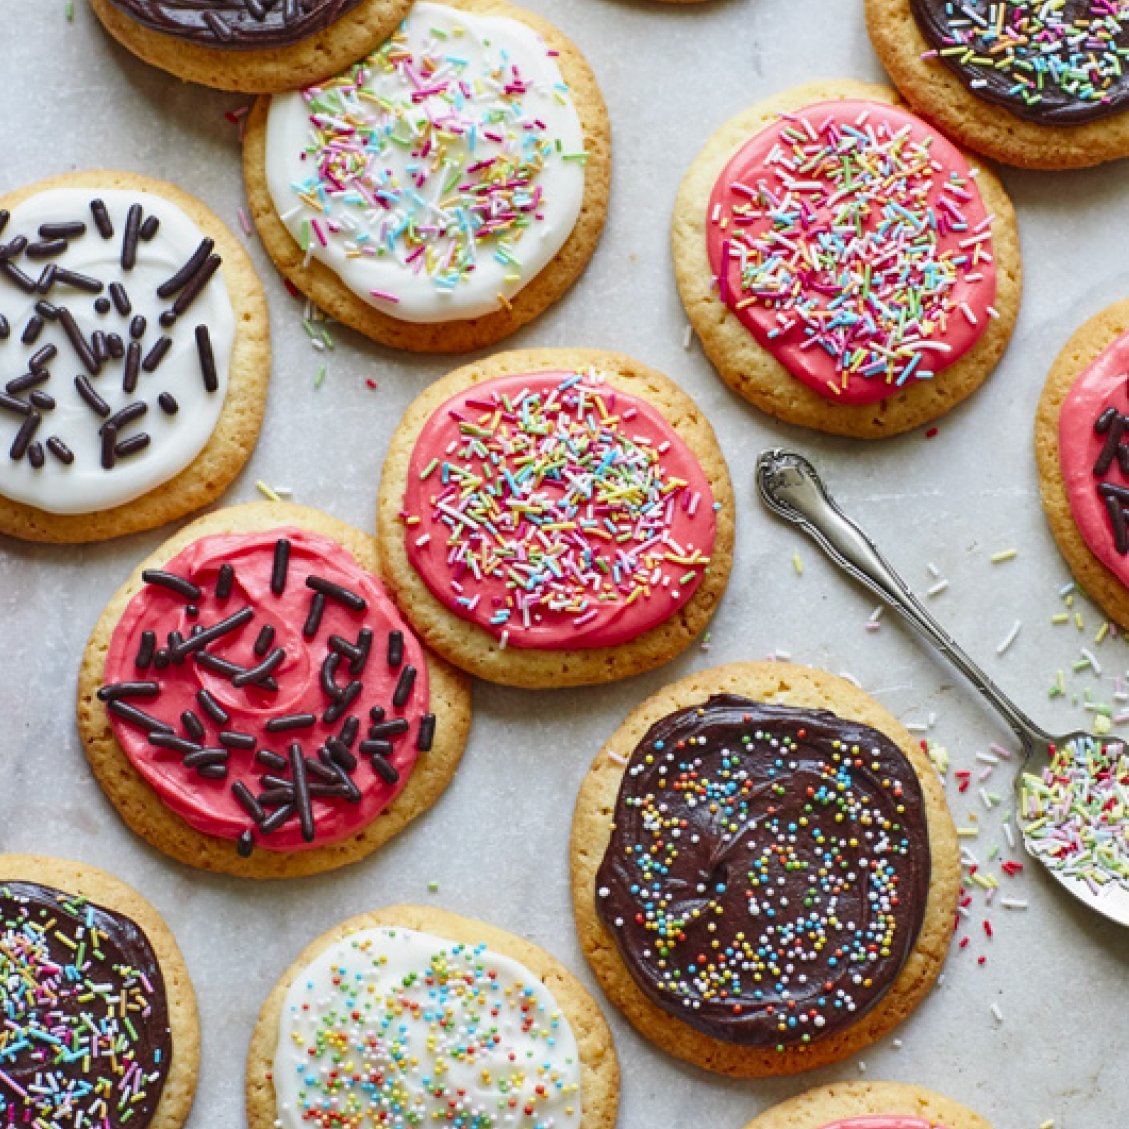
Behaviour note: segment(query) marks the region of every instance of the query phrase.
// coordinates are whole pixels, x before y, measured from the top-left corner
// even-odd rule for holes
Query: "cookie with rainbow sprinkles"
[[[837,1083],[812,1089],[771,1107],[750,1122],[744,1129],[992,1129],[984,1118],[948,1097],[921,1086],[903,1083],[875,1081]]]
[[[351,917],[310,944],[285,973],[262,1007],[248,1055],[245,1088],[249,1129],[333,1129],[344,1124],[506,1126],[515,1129],[614,1129],[618,1107],[619,1069],[610,1031],[594,1000],[570,972],[543,948],[501,929],[437,909],[402,904]]]
[[[500,0],[420,0],[390,38],[331,77],[299,91],[260,99],[246,121],[243,171],[252,215],[266,249],[281,272],[330,316],[382,344],[420,352],[461,352],[491,344],[510,334],[561,298],[585,268],[604,226],[610,175],[610,125],[594,75],[578,49],[545,20]]]
[[[666,662],[689,646],[708,624],[726,587],[732,560],[735,509],[727,467],[708,420],[672,379],[624,355],[589,349],[536,349],[501,353],[456,370],[428,388],[410,405],[389,444],[380,486],[377,531],[386,578],[407,616],[430,647],[461,668],[490,681],[529,687],[567,686],[616,680]]]
[[[92,632],[79,672],[78,726],[93,773],[128,827],[159,849],[188,865],[249,877],[278,878],[323,872],[365,857],[429,808],[448,785],[460,760],[471,720],[468,681],[423,647],[378,580],[378,557],[373,539],[317,510],[280,503],[258,503],[215,512],[189,525],[143,561],[109,603]]]
[[[690,675],[652,695],[634,710],[598,754],[579,790],[571,837],[572,895],[581,946],[604,992],[644,1036],[672,1055],[718,1073],[739,1076],[790,1074],[840,1060],[885,1036],[921,1003],[937,978],[948,950],[961,883],[957,836],[936,773],[913,738],[890,714],[851,683],[824,672],[786,663],[735,663]]]
[[[108,33],[140,59],[181,78],[219,89],[254,93],[293,89],[331,74],[378,46],[391,33],[410,8],[411,0],[205,0],[91,0],[91,6]]]
[[[999,362],[1014,327],[1022,284],[1015,213],[997,177],[973,162],[929,124],[902,108],[888,88],[843,80],[793,88],[745,110],[715,132],[685,175],[677,197],[671,232],[676,280],[688,317],[717,373],[737,392],[767,414],[813,429],[863,438],[891,436],[934,420],[973,393]]]
[[[1054,3],[1021,0],[866,0],[867,27],[876,53],[904,97],[921,114],[962,144],[1002,162],[1026,167],[1054,169],[1090,166],[1129,155],[1129,30],[1124,3],[1105,0],[1062,0]]]
[[[6,1126],[97,1126],[102,1129],[179,1129],[188,1119],[196,1087],[200,1036],[195,998],[184,959],[169,928],[154,907],[136,891],[108,873],[80,862],[40,856],[0,854],[0,1013],[5,1018],[0,1038],[0,1121]]]

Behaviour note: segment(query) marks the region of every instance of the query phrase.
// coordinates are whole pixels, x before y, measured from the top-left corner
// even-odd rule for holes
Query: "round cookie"
[[[41,856],[0,854],[0,949],[4,974],[0,981],[0,1009],[5,1017],[6,1036],[0,1082],[0,1115],[6,1124],[96,1124],[105,1129],[179,1129],[188,1118],[196,1087],[200,1034],[194,993],[184,959],[168,926],[150,903],[129,886],[104,871],[82,863]],[[40,1050],[56,1043],[64,1031],[72,1054],[64,1062]],[[24,1018],[36,1023],[38,1039],[20,1039]],[[127,1116],[120,1117],[119,1099],[128,1103]],[[54,921],[50,931],[40,928],[46,918]],[[86,991],[92,980],[100,989]]]
[[[994,369],[1010,337],[1018,310],[1021,274],[1015,212],[993,173],[974,164],[927,124],[907,113],[886,87],[839,79],[789,89],[733,117],[712,135],[681,181],[673,215],[672,248],[677,285],[688,316],[717,372],[737,393],[771,416],[817,430],[867,439],[895,435],[933,420],[970,395]]]
[[[873,47],[895,84],[915,110],[965,146],[1005,163],[1029,168],[1060,169],[1089,166],[1129,155],[1129,83],[1122,64],[1129,37],[1122,21],[1089,0],[1067,0],[1066,4],[1048,6],[1027,0],[951,5],[945,0],[866,0],[866,19]],[[1077,21],[1093,23],[1099,34],[1082,35]],[[1016,33],[1000,35],[998,20]],[[1085,40],[1086,52],[1078,50],[1079,40]]]
[[[154,846],[187,865],[249,877],[282,878],[328,871],[367,856],[431,806],[450,782],[461,756],[471,720],[468,681],[425,650],[403,622],[377,578],[379,560],[373,539],[319,511],[283,503],[256,503],[211,513],[186,527],[143,561],[109,603],[91,634],[79,673],[77,703],[80,734],[94,774],[128,826]]]
[[[1129,502],[1129,478],[1121,467],[1122,418],[1129,413],[1125,374],[1129,369],[1129,300],[1120,300],[1085,322],[1072,336],[1052,364],[1039,401],[1035,425],[1035,450],[1042,503],[1052,534],[1074,577],[1112,620],[1129,625],[1129,561],[1124,530],[1124,511]]]
[[[984,1118],[945,1096],[917,1085],[879,1081],[873,1082],[839,1082],[813,1089],[772,1107],[751,1121],[744,1129],[992,1129]]]
[[[269,325],[264,291],[247,254],[234,235],[202,203],[173,185],[129,172],[90,170],[54,176],[0,197],[0,440],[9,455],[0,464],[0,532],[26,540],[71,543],[106,539],[158,526],[206,505],[222,493],[245,464],[259,436],[270,372]]]
[[[578,49],[547,21],[501,0],[447,0],[417,4],[399,32],[380,49],[314,90],[258,100],[246,122],[243,158],[246,196],[263,244],[280,271],[332,318],[383,344],[419,352],[462,352],[487,346],[512,333],[561,298],[586,267],[605,223],[610,176],[610,123],[593,73]],[[425,99],[402,79],[419,70],[432,80]],[[483,92],[474,98],[450,97],[453,83]],[[451,38],[461,43],[457,65],[448,58]],[[486,96],[504,82],[504,97]]]
[[[526,687],[571,686],[616,680],[663,664],[688,647],[710,621],[729,578],[734,532],[734,503],[728,471],[710,424],[690,398],[668,377],[621,354],[589,349],[536,349],[500,353],[456,370],[429,387],[411,404],[390,441],[379,489],[377,533],[386,580],[422,638],[449,661],[485,680]],[[482,482],[486,474],[504,479],[504,488],[447,495],[451,481]],[[516,417],[495,397],[518,397],[528,388],[532,394]],[[560,462],[558,451],[580,452],[572,465]],[[594,429],[585,404],[601,416],[601,428]],[[478,428],[484,410],[494,429]]]
[[[892,716],[855,686],[822,671],[773,662],[733,664],[693,674],[655,693],[632,712],[598,755],[580,788],[571,836],[572,894],[581,946],[604,991],[643,1036],[678,1058],[724,1075],[757,1076],[796,1073],[839,1060],[886,1035],[922,1001],[940,972],[950,941],[960,882],[958,842],[937,776],[914,740]],[[834,807],[849,824],[850,836],[837,832],[842,820],[820,821]],[[667,770],[683,748],[693,763]],[[744,756],[735,759],[731,742],[738,742]]]
[[[403,905],[354,916],[312,942],[285,973],[264,1004],[251,1041],[246,1072],[246,1098],[249,1129],[294,1129],[309,1124],[333,1126],[343,1106],[375,1116],[387,1106],[416,1111],[424,1121],[458,1119],[457,1124],[495,1124],[495,1109],[505,1110],[504,1123],[520,1129],[550,1124],[560,1129],[612,1129],[616,1121],[620,1073],[610,1032],[595,1001],[566,968],[542,948],[500,929],[437,909]],[[394,1046],[372,1038],[349,1040],[353,1079],[334,1082],[332,1105],[320,1106],[315,1097],[299,1097],[286,1112],[275,1093],[282,1085],[289,1091],[295,1065],[313,1083],[318,1055],[339,1044],[342,1017],[351,1013],[358,1023],[383,1013],[390,1003],[399,1037]],[[354,1003],[330,1025],[322,1015],[309,1016],[304,1004],[324,1011],[331,986],[320,989],[320,972],[309,973],[315,961],[324,969],[331,953],[344,955],[332,965],[358,971],[355,980],[332,979]],[[279,1038],[294,1006],[304,1021],[298,1039]],[[387,954],[386,976],[403,971],[385,990],[366,990],[382,978],[373,971]],[[325,1025],[334,1029],[325,1042],[316,1037]],[[418,1076],[434,1062],[432,1082]],[[341,1068],[335,1051],[331,1067]],[[347,989],[357,983],[357,996]]]
[[[107,31],[128,50],[147,62],[183,79],[224,90],[259,93],[293,89],[329,76],[378,46],[391,34],[410,8],[411,0],[266,0],[210,0],[206,5],[194,0],[90,0],[93,9]]]

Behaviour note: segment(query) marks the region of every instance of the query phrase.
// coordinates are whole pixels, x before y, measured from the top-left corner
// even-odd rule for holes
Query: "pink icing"
[[[756,339],[801,382],[831,400],[851,405],[877,402],[918,381],[931,378],[965,354],[985,330],[996,291],[990,219],[965,157],[945,138],[912,114],[886,104],[846,100],[816,104],[782,117],[750,138],[728,162],[712,190],[707,217],[708,256],[721,298]]]
[[[636,637],[676,613],[697,589],[712,552],[716,526],[712,492],[698,460],[654,406],[605,384],[597,374],[554,371],[506,376],[474,385],[448,400],[425,422],[411,455],[403,511],[408,558],[431,592],[450,610],[512,646],[553,650],[612,646]]]
[[[867,1115],[828,1123],[820,1129],[945,1129],[940,1123],[928,1122],[916,1117],[893,1115]]]
[[[1104,351],[1075,380],[1062,406],[1059,419],[1059,446],[1061,471],[1074,522],[1091,552],[1124,584],[1129,585],[1129,557],[1116,551],[1111,516],[1099,488],[1102,484],[1129,489],[1129,477],[1121,471],[1116,457],[1104,474],[1096,474],[1095,469],[1110,433],[1099,434],[1094,424],[1106,410],[1112,408],[1120,415],[1129,414],[1129,334],[1124,334]]]
[[[112,635],[105,665],[106,684],[156,679],[160,685],[158,696],[126,700],[188,737],[181,714],[191,709],[207,728],[204,746],[219,747],[219,730],[253,734],[257,747],[287,756],[292,742],[299,741],[307,758],[316,760],[319,747],[342,730],[343,718],[329,725],[323,713],[334,701],[319,682],[331,635],[355,642],[365,626],[373,632],[372,650],[362,672],[352,676],[345,661],[338,666],[334,683],[343,688],[354,676],[364,687],[343,716],[357,716],[363,741],[373,706],[384,707],[388,719],[407,718],[410,729],[396,737],[387,759],[399,775],[398,782],[387,784],[361,754],[352,780],[361,794],[359,802],[317,797],[311,802],[317,837],[307,843],[295,817],[268,834],[255,834],[256,845],[268,850],[297,851],[334,842],[361,830],[393,801],[405,786],[416,761],[419,724],[429,705],[428,675],[423,651],[375,577],[363,570],[339,543],[295,527],[261,533],[217,535],[195,541],[164,565],[164,571],[187,578],[203,590],[193,618],[184,595],[147,583],[130,601]],[[231,748],[227,779],[206,779],[183,765],[181,754],[151,745],[145,730],[109,714],[114,734],[127,757],[165,804],[194,829],[214,837],[233,840],[253,825],[231,789],[238,780],[258,795],[262,774],[274,771],[255,759],[256,751]],[[287,656],[273,672],[278,691],[252,686],[237,688],[225,676],[203,668],[190,656],[181,663],[138,670],[136,660],[145,630],[154,631],[160,648],[173,630],[188,638],[194,625],[208,627],[246,607],[255,611],[247,624],[208,645],[208,653],[249,668],[262,661],[252,650],[263,625],[275,627],[272,647],[283,647]],[[316,634],[305,638],[303,630],[314,594],[304,581],[310,575],[331,581],[365,598],[367,609],[356,611],[328,598]],[[280,537],[291,542],[286,588],[277,597],[270,589],[275,546]],[[270,733],[265,727],[270,718],[308,712],[318,715],[315,726]],[[402,669],[409,664],[417,671],[411,694],[402,708],[392,707],[392,696]],[[209,690],[231,719],[218,725],[201,706],[196,692]],[[391,630],[404,633],[404,658],[395,670],[387,660],[387,639]],[[224,601],[214,595],[219,569],[226,562],[234,567],[236,582]]]

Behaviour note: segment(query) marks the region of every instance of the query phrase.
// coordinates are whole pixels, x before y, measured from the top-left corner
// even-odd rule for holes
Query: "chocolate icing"
[[[695,1028],[726,1042],[785,1049],[828,1037],[856,1023],[892,985],[917,939],[924,916],[930,877],[929,843],[921,787],[909,761],[889,738],[867,726],[822,711],[763,704],[735,695],[719,695],[698,706],[674,712],[653,725],[630,758],[617,800],[613,833],[597,875],[596,906],[635,982],[654,1003]]]
[[[212,48],[247,49],[289,47],[324,29],[363,0],[109,0],[114,6],[141,24],[158,32]]]
[[[1060,9],[1053,10],[1042,0],[925,0],[909,0],[920,31],[943,62],[974,95],[1039,125],[1070,126],[1110,116],[1129,107],[1129,69],[1125,65],[1129,44],[1129,5],[1122,0],[1066,0]],[[998,16],[1001,5],[1005,14],[1001,23]]]
[[[29,882],[0,882],[0,1014],[10,1021],[0,1034],[0,1122],[14,1109],[14,1124],[79,1124],[78,1110],[88,1111],[91,1119],[80,1123],[143,1129],[152,1122],[171,1063],[172,1047],[164,983],[159,962],[142,930],[133,920],[71,894]],[[86,1084],[109,1079],[109,1087],[100,1091]],[[130,1078],[133,1062],[144,1078]],[[59,1040],[73,1053],[61,1054]],[[124,1111],[118,1108],[123,1094],[127,1096]],[[143,1096],[130,1101],[135,1088]],[[44,1085],[49,1077],[59,1085]]]

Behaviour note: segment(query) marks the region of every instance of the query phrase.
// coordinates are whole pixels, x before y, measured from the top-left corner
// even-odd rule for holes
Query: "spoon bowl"
[[[1119,777],[1129,780],[1129,755],[1120,741],[1103,742],[1081,730],[1054,736],[1034,723],[995,684],[936,621],[859,526],[835,504],[811,463],[799,453],[774,447],[759,454],[755,482],[762,501],[774,513],[802,529],[844,570],[904,617],[912,627],[952,663],[1005,720],[1025,753],[1015,778],[1017,820],[1026,849],[1062,887],[1093,910],[1122,925],[1129,925],[1129,852],[1126,834],[1129,818],[1129,799],[1119,801],[1120,790],[1111,791],[1112,808],[1085,791],[1089,785]],[[1088,814],[1098,822],[1096,827],[1085,826]]]

